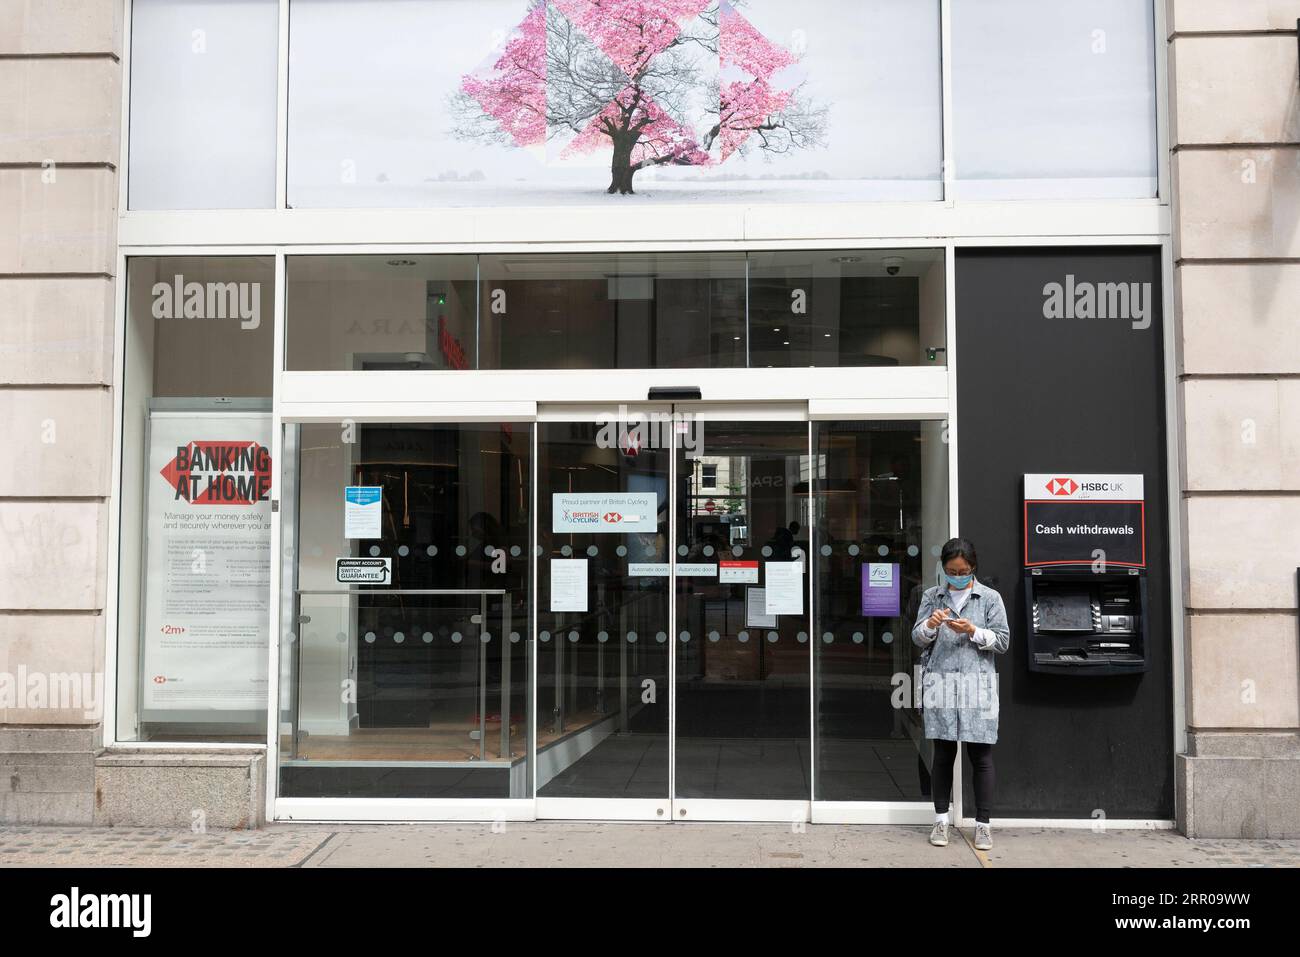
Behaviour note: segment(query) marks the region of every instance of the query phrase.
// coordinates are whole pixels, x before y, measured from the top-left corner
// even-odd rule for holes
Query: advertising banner
[[[558,533],[582,533],[653,532],[657,530],[657,497],[655,492],[621,492],[617,493],[556,493],[553,497],[553,520],[552,531]]]
[[[144,710],[196,712],[185,720],[225,720],[220,712],[260,710],[266,707],[270,570],[271,416],[264,413],[193,412],[177,413],[154,411],[150,417],[146,499],[145,575],[142,652]]]
[[[369,0],[365,3],[295,0],[290,52],[288,200],[294,208],[348,207],[367,208],[597,204],[621,210],[630,194],[658,203],[929,201],[941,199],[942,119],[939,4],[904,0],[817,0],[796,4],[778,0]],[[345,54],[355,68],[338,70]]]

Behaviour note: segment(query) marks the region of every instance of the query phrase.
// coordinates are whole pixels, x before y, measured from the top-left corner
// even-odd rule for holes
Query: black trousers
[[[966,742],[966,751],[974,770],[973,788],[975,797],[977,822],[988,823],[994,787],[994,767],[992,757],[992,744]],[[944,739],[933,739],[934,757],[932,772],[932,794],[936,813],[946,813],[949,809],[953,778],[954,764],[958,751],[958,742]]]

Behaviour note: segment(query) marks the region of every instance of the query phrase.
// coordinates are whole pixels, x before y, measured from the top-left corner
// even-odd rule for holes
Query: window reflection
[[[943,255],[935,250],[857,251],[819,251],[761,252],[750,254],[749,318],[751,367],[905,366],[942,363],[943,351],[929,352],[945,342]]]
[[[482,256],[481,262],[480,317],[482,368],[510,369],[736,367],[745,365],[745,262],[743,254]]]
[[[287,260],[286,368],[295,371],[602,369],[918,366],[944,364],[946,330],[944,260],[941,250],[905,249],[729,253],[293,256]]]

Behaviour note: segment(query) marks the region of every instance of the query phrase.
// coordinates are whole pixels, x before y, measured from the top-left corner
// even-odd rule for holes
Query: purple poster
[[[895,563],[872,563],[862,563],[862,617],[898,617],[900,613],[900,590],[899,565]]]

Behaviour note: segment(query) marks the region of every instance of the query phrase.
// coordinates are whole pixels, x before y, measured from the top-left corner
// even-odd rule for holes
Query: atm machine
[[[1089,676],[1141,673],[1148,670],[1147,639],[1147,596],[1143,476],[1064,473],[1024,475],[1024,589],[1028,627],[1028,664],[1030,671]]]

